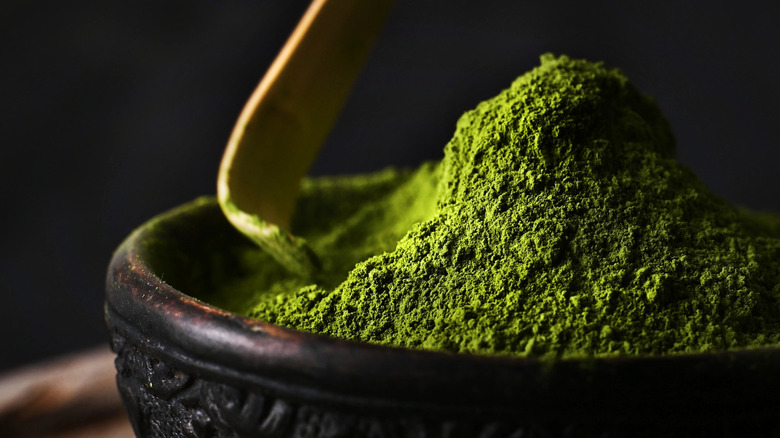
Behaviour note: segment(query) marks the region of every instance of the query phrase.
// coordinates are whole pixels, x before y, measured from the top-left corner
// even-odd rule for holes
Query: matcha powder
[[[393,203],[366,195],[364,202],[376,205],[374,216],[385,218],[374,225],[355,226],[357,238],[332,244],[330,257],[325,239],[302,224],[297,232],[308,238],[323,259],[343,260],[314,285],[276,282],[297,289],[284,291],[272,286],[256,293],[247,314],[272,323],[341,338],[408,347],[470,353],[560,357],[691,352],[772,344],[780,341],[780,219],[743,211],[714,196],[691,172],[674,160],[674,136],[653,100],[639,93],[621,72],[596,63],[544,55],[540,66],[515,80],[508,89],[463,115],[440,163],[428,164],[415,173],[399,176]],[[372,235],[386,229],[399,229],[380,242],[370,241]],[[340,236],[348,226],[341,222],[332,224]],[[337,248],[352,247],[345,258]]]

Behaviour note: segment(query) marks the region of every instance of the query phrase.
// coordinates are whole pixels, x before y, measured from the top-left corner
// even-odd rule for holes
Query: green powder
[[[691,172],[674,160],[674,139],[662,114],[650,98],[639,93],[621,72],[599,64],[545,55],[540,66],[515,80],[509,88],[463,115],[440,163],[430,163],[413,172],[387,171],[369,176],[306,181],[293,227],[296,233],[306,238],[325,263],[321,278],[311,285],[290,277],[259,249],[237,255],[247,275],[225,283],[221,296],[241,297],[223,304],[272,323],[341,338],[408,347],[457,352],[557,357],[677,353],[765,345],[780,342],[780,217],[742,212],[711,193]]]

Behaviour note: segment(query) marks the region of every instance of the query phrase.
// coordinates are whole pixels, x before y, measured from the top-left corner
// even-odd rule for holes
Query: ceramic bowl
[[[107,275],[105,314],[116,359],[118,386],[138,437],[508,437],[766,436],[780,433],[780,349],[771,348],[703,354],[548,361],[524,358],[480,356],[404,349],[341,340],[280,327],[221,310],[197,299],[208,295],[211,268],[208,253],[252,244],[232,229],[212,198],[202,198],[156,218],[130,235],[114,254]]]

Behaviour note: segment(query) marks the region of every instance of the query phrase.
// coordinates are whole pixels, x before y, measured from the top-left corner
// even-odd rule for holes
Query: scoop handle
[[[309,169],[339,114],[392,5],[393,0],[314,0],[244,107],[228,142],[220,167],[217,192],[220,203],[230,201],[239,209],[289,232],[290,222],[301,181]]]

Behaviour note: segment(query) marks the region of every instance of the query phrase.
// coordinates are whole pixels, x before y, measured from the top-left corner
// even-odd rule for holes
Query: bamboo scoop
[[[244,107],[229,139],[219,170],[217,188],[218,201],[228,220],[240,231],[273,256],[290,271],[301,276],[312,277],[319,268],[319,261],[304,240],[291,234],[290,224],[300,184],[335,121],[392,5],[392,0],[314,0]]]

